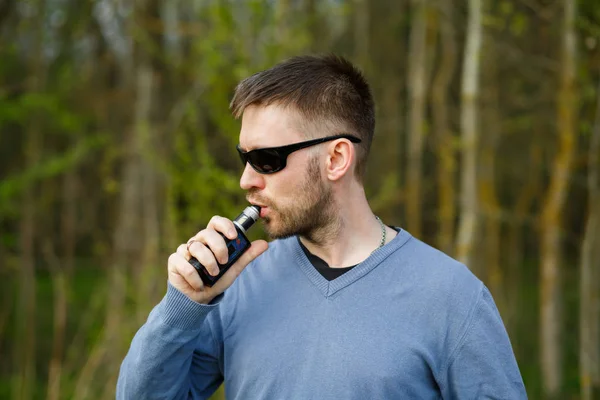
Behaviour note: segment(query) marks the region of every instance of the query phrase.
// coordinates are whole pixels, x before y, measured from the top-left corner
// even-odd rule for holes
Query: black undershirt
[[[323,277],[329,281],[331,281],[349,271],[357,265],[353,266],[341,268],[333,268],[329,267],[327,263],[323,260],[317,256],[311,253],[302,243],[298,237],[298,241],[302,249],[309,260],[313,266]]]
[[[298,236],[297,238],[298,242],[306,256],[313,266],[323,277],[329,281],[331,281],[335,279],[354,268],[356,265],[348,267],[340,268],[332,268],[323,260],[317,256],[311,253],[302,243]],[[397,232],[399,232],[399,229],[395,227],[390,227]]]

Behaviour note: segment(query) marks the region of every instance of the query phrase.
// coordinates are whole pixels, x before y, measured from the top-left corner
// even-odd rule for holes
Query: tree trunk
[[[153,138],[151,119],[151,115],[153,96],[153,71],[149,64],[144,63],[138,67],[137,77],[135,121],[135,133],[141,153],[141,164],[140,173],[142,178],[140,198],[141,206],[141,215],[143,227],[143,238],[141,262],[136,265],[134,271],[134,279],[137,283],[137,323],[143,323],[153,302],[152,289],[157,282],[159,237],[157,185],[156,171],[153,166],[153,159],[157,156],[152,144]]]
[[[116,126],[123,132],[121,141],[123,148],[122,174],[119,183],[119,196],[116,226],[114,230],[111,260],[107,272],[107,283],[109,294],[106,303],[103,331],[91,350],[84,365],[80,370],[74,389],[74,398],[85,399],[104,388],[106,384],[114,375],[123,356],[123,348],[127,345],[121,339],[121,335],[128,330],[129,324],[135,324],[135,318],[124,317],[127,292],[127,279],[130,269],[141,262],[143,239],[141,216],[141,209],[143,202],[142,192],[141,149],[138,136],[134,128],[135,124],[130,117],[133,101],[126,110],[113,110],[114,115],[109,124]],[[139,43],[146,43],[146,38],[134,34],[134,21],[144,20],[148,6],[145,2],[136,2],[131,15],[117,24],[114,32],[109,35],[106,13],[98,13],[96,17],[110,47],[118,61],[117,88],[125,98],[132,98],[136,93],[136,78],[138,78],[135,61],[142,56],[144,51]],[[116,5],[107,2],[104,7],[112,7],[114,13]],[[132,38],[138,38],[135,43]]]
[[[529,215],[532,206],[540,196],[541,188],[540,168],[542,163],[542,151],[539,141],[533,140],[532,146],[530,150],[530,163],[527,167],[528,172],[525,183],[521,187],[508,223],[507,244],[504,254],[507,267],[506,288],[506,307],[507,311],[503,317],[508,331],[512,334],[512,329],[516,320],[522,312],[521,301],[523,271],[525,259],[525,247],[524,238],[525,232],[529,230],[534,218]],[[537,133],[533,133],[538,137]]]
[[[181,36],[178,31],[179,16],[180,10],[179,0],[171,0],[169,1],[165,1],[161,6],[162,19],[164,23],[163,46],[165,52],[168,56],[170,60],[170,65],[177,68],[181,63],[183,59],[183,53]]]
[[[580,344],[579,351],[581,400],[590,400],[600,397],[600,349],[599,345],[600,331],[600,287],[599,283],[600,279],[600,86],[598,86],[597,95],[596,119],[590,143],[588,157],[588,214],[581,252],[580,295]]]
[[[423,177],[422,167],[425,119],[425,103],[426,83],[427,9],[426,0],[412,0],[413,14],[409,50],[408,82],[409,102],[409,113],[407,133],[407,164],[406,199],[406,210],[407,228],[416,238],[421,238],[422,210],[422,192],[421,185]]]
[[[300,12],[297,10],[297,6],[294,6],[294,2],[290,0],[285,0],[289,11],[287,17],[288,22],[291,18],[294,22],[293,26],[296,32],[306,32],[308,41],[304,44],[302,44],[293,38],[286,43],[282,41],[280,42],[288,46],[293,43],[294,52],[301,52],[322,53],[331,50],[331,41],[335,41],[335,35],[330,34],[327,18],[319,9],[321,1],[317,0],[305,0]],[[294,16],[302,12],[304,13],[303,19],[298,19]],[[368,24],[369,13],[367,9],[366,19]]]
[[[558,149],[552,168],[551,180],[542,212],[541,225],[541,314],[540,329],[542,380],[543,393],[548,398],[557,398],[560,393],[562,381],[560,336],[560,286],[561,240],[560,236],[561,226],[561,215],[566,199],[575,146],[574,141],[576,136],[575,121],[576,108],[574,86],[575,82],[576,40],[574,26],[576,12],[574,0],[564,0],[564,10],[561,69],[560,74],[560,88],[558,96],[558,112],[557,121],[559,142]]]
[[[366,74],[369,70],[370,65],[369,60],[369,40],[370,36],[369,31],[369,23],[370,19],[369,4],[369,0],[354,0],[355,5],[354,16],[355,29],[354,30],[354,40],[355,46],[354,50],[355,54],[355,58]]]
[[[476,174],[477,163],[476,158],[478,138],[478,112],[477,101],[479,93],[479,64],[482,38],[481,9],[481,0],[469,0],[469,12],[466,45],[463,63],[461,96],[462,100],[461,121],[461,167],[460,188],[461,194],[459,227],[456,248],[457,259],[471,268],[471,261],[473,257],[474,243],[476,237],[478,204]]]
[[[0,293],[0,304],[3,304],[0,308],[0,342],[4,343],[8,342],[8,338],[4,335],[10,335],[9,320],[10,322],[12,312],[15,308],[14,305],[16,296],[14,288],[10,288],[8,284],[4,284],[2,287],[2,293]],[[0,259],[3,260],[3,268],[16,270],[16,268],[14,257],[9,260],[8,251],[2,243],[0,243]]]
[[[499,112],[500,108],[498,87],[499,83],[497,73],[497,59],[494,44],[491,40],[486,40],[487,56],[487,61],[485,69],[488,85],[485,102],[486,106],[483,116],[487,124],[486,135],[481,138],[481,158],[479,164],[479,195],[481,203],[482,219],[484,223],[483,256],[482,266],[485,270],[484,276],[501,313],[505,310],[505,298],[503,290],[504,276],[501,266],[501,209],[496,188],[495,168],[496,164],[497,144],[502,130],[502,119]]]
[[[53,334],[52,353],[49,364],[48,373],[47,392],[46,396],[47,400],[56,400],[60,398],[60,387],[63,363],[63,354],[65,333],[67,314],[67,286],[65,270],[54,251],[52,239],[44,243],[43,249],[45,258],[51,271],[54,302],[53,303]]]
[[[63,196],[62,203],[63,207],[61,219],[61,240],[63,247],[62,263],[58,259],[49,243],[45,248],[45,255],[48,261],[52,275],[54,302],[54,325],[52,355],[49,366],[47,393],[47,400],[59,400],[63,366],[64,345],[67,319],[67,290],[74,268],[74,264],[76,228],[76,178],[75,171],[70,170],[65,173],[63,184]]]
[[[35,385],[36,323],[36,287],[35,264],[35,249],[36,203],[35,199],[37,195],[32,187],[28,187],[25,191],[22,206],[22,216],[20,226],[20,242],[21,260],[19,268],[19,299],[17,317],[17,329],[15,341],[15,358],[19,367],[19,374],[13,394],[13,399],[28,399],[33,398]],[[40,151],[40,133],[37,126],[37,120],[34,115],[31,127],[26,135],[27,141],[26,159],[28,168],[33,168],[38,162]]]
[[[451,0],[438,1],[438,15],[441,52],[441,59],[433,81],[431,94],[432,100],[433,128],[436,141],[438,195],[439,219],[439,225],[437,245],[443,252],[452,255],[453,251],[455,218],[456,211],[455,202],[455,179],[456,165],[453,134],[449,126],[448,93],[456,66],[457,50],[452,16],[453,4]]]
[[[24,191],[21,209],[22,213],[19,229],[20,255],[19,278],[19,293],[14,354],[16,363],[19,367],[17,379],[14,380],[13,399],[31,399],[35,393],[36,379],[36,277],[35,269],[36,239],[36,208],[38,192],[37,187],[29,183]],[[41,27],[45,18],[45,3],[40,2],[32,6],[38,6],[37,12],[31,21],[32,37],[34,41],[31,51],[32,57],[30,64],[27,89],[31,93],[39,94],[45,86],[46,78],[46,70],[43,58],[43,47],[44,33]],[[41,157],[42,147],[42,133],[39,114],[33,112],[25,129],[25,168],[32,169],[36,167]]]

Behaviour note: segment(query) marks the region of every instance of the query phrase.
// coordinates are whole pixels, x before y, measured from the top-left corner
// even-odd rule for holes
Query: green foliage
[[[38,164],[34,165],[27,169],[11,176],[7,177],[0,182],[0,215],[5,214],[11,214],[15,212],[14,203],[25,189],[45,180],[52,178],[74,168],[86,158],[90,152],[99,147],[105,145],[107,141],[105,135],[98,135],[96,136],[90,136],[78,142],[75,147],[68,149],[62,154],[54,155],[50,154]]]
[[[0,123],[7,123],[13,122],[21,124],[28,122],[32,115],[43,120],[46,129],[72,134],[72,133],[81,132],[85,121],[82,116],[73,112],[65,105],[61,103],[61,99],[52,93],[25,93],[15,100],[4,99],[0,98]]]

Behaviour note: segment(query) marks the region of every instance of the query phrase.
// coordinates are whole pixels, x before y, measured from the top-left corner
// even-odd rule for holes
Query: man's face
[[[248,202],[261,206],[261,215],[267,233],[272,239],[300,235],[311,239],[320,228],[327,227],[334,219],[334,203],[331,189],[321,175],[319,155],[320,145],[315,148],[306,148],[290,154],[287,159],[287,166],[282,170],[269,175],[259,174],[247,163],[240,180],[240,187],[247,191]],[[294,112],[274,105],[264,107],[250,106],[243,113],[240,137],[240,145],[243,150],[247,151],[259,148],[282,146],[307,140],[300,129],[299,116]]]

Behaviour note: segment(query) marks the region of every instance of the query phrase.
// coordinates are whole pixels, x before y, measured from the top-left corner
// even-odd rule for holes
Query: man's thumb
[[[244,267],[268,249],[268,243],[264,240],[257,240],[252,242],[251,243],[251,247],[242,255],[238,261],[239,264],[244,266]]]
[[[235,270],[235,276],[239,275],[244,268],[253,260],[261,254],[268,249],[268,243],[264,240],[258,240],[251,242],[251,246],[242,255],[231,268]]]

